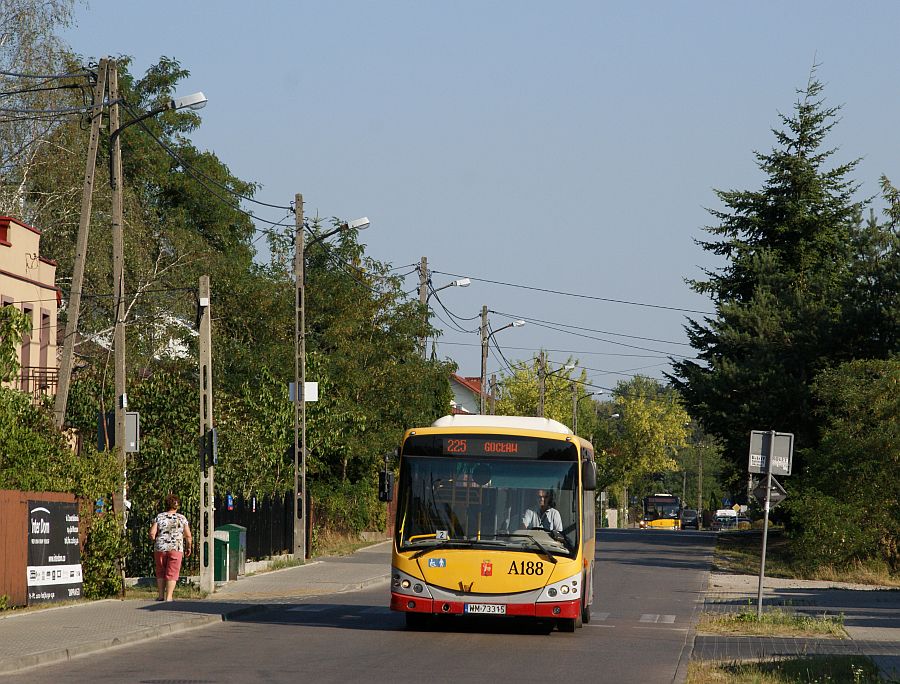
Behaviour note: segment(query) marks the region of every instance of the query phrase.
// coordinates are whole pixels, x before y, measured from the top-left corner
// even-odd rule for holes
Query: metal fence
[[[292,493],[288,492],[281,495],[263,498],[235,496],[231,498],[219,496],[215,496],[215,525],[236,524],[246,527],[246,556],[248,560],[265,558],[282,554],[291,553],[293,545],[293,504]]]

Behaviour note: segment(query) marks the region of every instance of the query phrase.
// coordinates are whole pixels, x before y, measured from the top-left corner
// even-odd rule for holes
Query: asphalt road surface
[[[705,591],[714,539],[711,533],[626,530],[603,530],[599,536],[593,620],[572,635],[504,618],[457,619],[445,622],[425,631],[407,631],[403,616],[387,610],[388,586],[326,597],[273,601],[262,610],[241,619],[112,650],[0,678],[0,683],[136,682],[149,684],[271,682],[435,682],[603,682],[653,684],[673,681],[689,657],[688,624]]]

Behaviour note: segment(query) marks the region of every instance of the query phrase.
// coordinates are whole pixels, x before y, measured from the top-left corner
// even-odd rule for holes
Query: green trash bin
[[[223,532],[228,534],[228,552],[229,558],[228,579],[232,580],[236,580],[239,575],[245,575],[246,551],[246,527],[232,523],[219,526],[215,528],[215,532]]]
[[[229,548],[229,542],[230,538],[227,532],[214,531],[214,582],[225,582],[229,580],[229,563],[230,559]]]

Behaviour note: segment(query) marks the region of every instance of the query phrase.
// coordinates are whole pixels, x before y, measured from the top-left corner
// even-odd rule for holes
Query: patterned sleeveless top
[[[155,522],[157,526],[157,535],[155,539],[154,548],[155,551],[184,551],[184,540],[183,531],[188,522],[185,516],[179,513],[172,513],[164,512],[157,515]]]

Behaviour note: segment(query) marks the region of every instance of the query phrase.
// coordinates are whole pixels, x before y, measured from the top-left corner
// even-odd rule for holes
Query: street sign
[[[748,472],[766,475],[768,460],[770,454],[772,461],[771,474],[789,476],[791,472],[794,434],[786,433],[759,431],[751,431]]]
[[[770,507],[777,505],[787,497],[787,492],[779,482],[772,476],[771,483],[771,489],[769,493],[769,501]],[[752,491],[753,496],[759,501],[761,505],[764,505],[766,500],[766,487],[765,480],[761,480]]]

